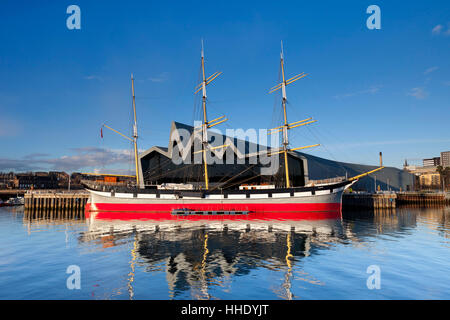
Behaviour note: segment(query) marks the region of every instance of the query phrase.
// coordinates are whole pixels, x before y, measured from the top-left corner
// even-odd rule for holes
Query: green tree
[[[437,166],[437,167],[436,171],[439,173],[441,181],[442,181],[443,189],[445,191],[447,181],[450,181],[447,179],[450,179],[450,167],[445,167],[445,168],[441,166]]]

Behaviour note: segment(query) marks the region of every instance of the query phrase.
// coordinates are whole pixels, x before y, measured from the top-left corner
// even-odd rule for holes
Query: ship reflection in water
[[[41,292],[47,298],[104,299],[292,299],[417,299],[450,298],[450,281],[446,271],[449,267],[449,250],[450,215],[449,208],[416,209],[408,208],[395,211],[368,213],[356,212],[332,219],[284,220],[238,220],[192,221],[185,219],[166,221],[139,220],[65,219],[43,218],[25,213],[23,221],[31,235],[34,230],[54,232],[54,225],[69,225],[75,245],[60,254],[72,255],[71,261],[81,267],[83,277],[81,291],[57,290],[53,294]],[[369,265],[379,265],[382,272],[382,289],[369,291],[366,284]],[[50,259],[58,260],[54,253]]]
[[[192,297],[198,299],[207,299],[216,298],[207,290],[211,286],[221,287],[225,290],[231,290],[230,285],[234,277],[249,275],[253,270],[261,268],[284,273],[284,279],[276,291],[279,298],[292,299],[294,294],[290,291],[293,265],[304,257],[313,256],[319,246],[326,246],[346,238],[341,219],[285,221],[280,220],[264,221],[253,220],[249,221],[230,220],[210,221],[192,221],[185,219],[181,221],[113,221],[89,220],[89,231],[81,235],[80,241],[101,243],[102,247],[110,247],[119,245],[126,239],[132,238],[134,243],[132,255],[134,260],[138,260],[140,265],[151,271],[160,266],[164,266],[170,297],[175,298],[186,291],[191,291]],[[321,283],[315,279],[309,279],[313,283]]]

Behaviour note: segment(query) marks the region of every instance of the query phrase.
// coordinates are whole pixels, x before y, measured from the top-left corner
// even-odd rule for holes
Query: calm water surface
[[[183,221],[176,223],[144,221],[93,221],[30,217],[24,214],[23,209],[2,207],[0,211],[0,299],[450,299],[450,208],[415,209],[407,208],[388,213],[345,213],[343,219],[307,221],[227,221],[207,223]],[[70,265],[78,265],[81,272],[81,289],[68,290],[66,283],[69,276],[66,271]],[[369,290],[366,283],[369,276],[366,269],[372,265],[379,266],[381,273],[381,289]]]

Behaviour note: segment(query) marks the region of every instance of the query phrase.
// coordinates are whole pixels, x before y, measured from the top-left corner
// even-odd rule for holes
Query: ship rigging
[[[289,124],[287,119],[286,102],[287,104],[286,86],[299,80],[307,76],[304,72],[296,75],[289,79],[285,79],[284,61],[283,44],[281,41],[280,64],[281,71],[282,77],[282,82],[273,87],[269,92],[270,93],[275,92],[281,89],[282,99],[282,104],[284,123],[282,126],[277,127],[270,129],[268,134],[273,134],[277,133],[282,132],[282,150],[275,152],[270,152],[271,155],[279,153],[282,153],[284,157],[285,178],[286,188],[290,188],[291,186],[289,175],[288,158],[288,152],[310,148],[315,147],[320,145],[318,144],[288,149],[288,145],[289,147],[288,131],[294,128],[310,124],[318,121],[311,118],[309,118],[291,123]]]
[[[269,135],[282,132],[282,147],[278,149],[271,149],[264,151],[269,155],[283,155],[285,182],[283,187],[267,185],[236,189],[222,188],[220,182],[211,188],[208,160],[208,152],[230,147],[232,141],[216,147],[210,144],[208,130],[228,120],[225,115],[208,121],[206,87],[223,73],[216,72],[206,78],[204,49],[202,40],[201,59],[202,82],[194,88],[194,94],[201,92],[202,121],[200,126],[192,128],[192,135],[201,137],[201,150],[194,150],[194,153],[202,153],[203,189],[199,183],[197,189],[185,187],[167,188],[162,185],[148,186],[140,179],[143,171],[139,158],[137,143],[138,134],[133,74],[131,78],[133,114],[133,132],[131,138],[103,123],[103,126],[115,132],[133,143],[134,151],[136,185],[133,187],[101,186],[85,182],[85,187],[92,194],[88,203],[86,218],[93,212],[96,217],[102,212],[101,217],[123,217],[128,218],[136,214],[142,218],[146,212],[152,218],[178,219],[180,215],[202,220],[205,216],[221,218],[225,215],[248,219],[275,218],[301,218],[313,214],[327,217],[331,214],[340,213],[343,192],[361,178],[384,168],[381,164],[379,168],[353,177],[317,184],[291,185],[288,156],[296,151],[319,146],[319,144],[290,148],[288,133],[292,129],[311,124],[317,121],[310,118],[289,123],[286,108],[287,100],[286,87],[308,75],[303,72],[286,80],[285,71],[283,47],[281,42],[280,63],[282,81],[271,89],[269,93],[281,90],[283,118],[283,124],[269,130]],[[219,182],[225,178],[230,181],[253,168],[249,166],[234,174],[224,172]],[[167,161],[171,160],[173,148],[163,152],[168,156]],[[241,184],[256,177],[251,176],[231,185]],[[189,167],[181,167],[172,170],[172,172]],[[216,169],[219,165],[215,165],[211,168]],[[193,139],[188,140],[193,143]]]

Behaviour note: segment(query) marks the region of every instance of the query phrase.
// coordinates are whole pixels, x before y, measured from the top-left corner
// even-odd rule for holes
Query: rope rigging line
[[[152,176],[149,178],[153,178],[151,179],[156,180],[162,177],[166,176],[170,174],[172,174],[181,170],[187,169],[189,166],[193,166],[197,164],[188,164],[190,165],[186,165],[186,167],[183,167],[172,170],[161,174],[157,176]]]
[[[347,170],[337,159],[326,146],[318,136],[318,134],[314,133],[314,130],[319,131],[313,127],[306,126],[306,128],[310,134],[314,137],[316,143],[319,143],[320,145],[323,149],[330,157],[330,158],[336,162],[338,166],[346,172]],[[289,107],[290,105],[290,110],[292,110],[296,116],[299,116],[297,109],[294,107],[293,103],[289,102],[288,103]],[[300,130],[293,133],[293,138],[295,139],[297,134],[299,134],[303,131],[301,131]],[[335,171],[334,172],[330,172],[328,173],[335,175],[337,178],[338,174]],[[307,117],[311,117],[311,115],[306,115]]]
[[[289,112],[293,111],[296,116],[298,116],[297,111],[293,106],[289,99],[287,102],[286,100],[286,108],[289,108]],[[332,158],[334,159],[334,157],[328,149],[321,143],[321,145],[324,149],[325,151],[329,153]],[[320,142],[320,140],[316,135],[314,135],[312,131],[308,128],[307,128],[310,133],[313,134],[316,139],[319,140],[318,142]],[[294,132],[293,135],[290,131],[289,135],[295,137],[297,133],[298,132]],[[335,159],[336,163],[337,162],[339,163],[337,164],[345,170],[345,168]],[[281,72],[281,65],[279,69]],[[285,65],[286,65],[285,61],[284,64]]]
[[[222,184],[221,186],[216,186],[216,187],[212,189],[212,191],[215,190],[220,187],[224,185],[238,176],[251,169],[258,164],[254,164],[249,167],[245,169],[237,174],[233,176]]]
[[[200,94],[194,94],[194,103],[192,117],[191,123],[192,123],[194,127],[194,122],[199,119],[202,119],[200,118],[201,114],[201,105],[200,107],[201,102],[201,98]],[[197,80],[197,83],[200,83],[202,80],[202,68],[200,64],[199,68]]]
[[[133,172],[134,160],[134,147],[133,142],[130,141],[129,144],[129,152],[128,171],[129,173]],[[129,115],[129,137],[132,137],[133,135],[133,127],[134,119],[132,102],[131,100],[131,109]],[[135,160],[138,161],[138,159]]]
[[[230,185],[227,187],[231,187],[237,185],[237,184],[241,184],[247,181],[257,178],[263,174],[259,174],[255,176],[253,176],[251,177],[238,182]]]
[[[150,177],[151,176],[150,173],[153,172],[161,170],[159,171],[161,171],[167,167],[172,161],[172,159],[171,158],[167,158],[161,163],[159,163],[158,167],[150,171],[151,170],[147,170],[146,173],[146,177]]]
[[[161,170],[167,166],[171,161],[171,159],[170,158],[166,158],[162,164],[161,164],[156,168],[152,170],[147,170],[144,174],[145,177],[147,178],[152,177],[151,173],[154,172]]]

